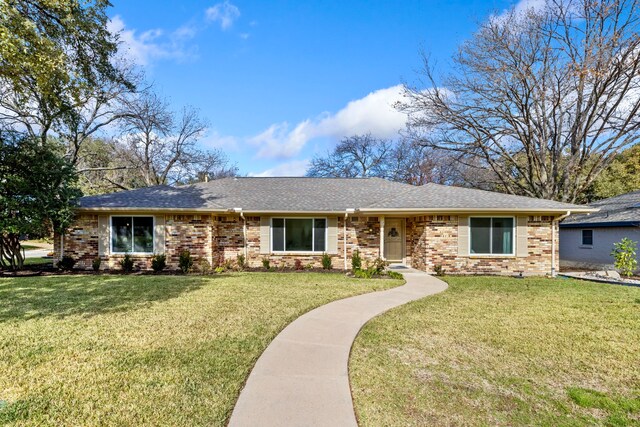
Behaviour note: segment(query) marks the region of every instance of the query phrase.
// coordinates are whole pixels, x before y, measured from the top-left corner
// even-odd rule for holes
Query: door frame
[[[401,224],[401,232],[402,236],[401,243],[401,261],[389,261],[391,262],[399,262],[406,265],[406,218],[402,217],[384,217],[385,224],[384,229],[384,234],[381,239],[386,240],[386,232],[387,228],[388,220],[399,220]],[[384,251],[386,252],[387,248],[387,244],[388,243],[384,242]],[[385,253],[383,253],[383,256],[386,262],[388,259]]]

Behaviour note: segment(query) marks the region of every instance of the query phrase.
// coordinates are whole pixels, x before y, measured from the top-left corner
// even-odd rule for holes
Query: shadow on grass
[[[165,301],[198,289],[208,280],[201,277],[162,276],[158,277],[142,276],[66,276],[62,277],[12,278],[0,279],[0,322],[12,320],[23,320],[47,316],[64,317],[74,315],[91,316],[110,312],[123,311],[144,307],[154,302]]]

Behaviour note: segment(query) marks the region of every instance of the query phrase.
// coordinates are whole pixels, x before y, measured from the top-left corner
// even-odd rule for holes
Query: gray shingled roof
[[[566,228],[588,226],[640,226],[640,190],[591,203],[590,206],[600,209],[598,212],[587,215],[578,215],[569,217],[561,223],[561,227]]]
[[[336,178],[228,178],[190,185],[172,187],[160,186],[103,195],[83,197],[80,201],[80,209],[133,209],[138,208],[165,209],[177,209],[226,210],[238,208],[248,212],[342,212],[351,208],[367,211],[439,209],[506,209],[530,209],[535,211],[556,210],[584,210],[586,207],[551,201],[471,189],[431,184],[418,187],[377,178],[356,178],[352,179]]]

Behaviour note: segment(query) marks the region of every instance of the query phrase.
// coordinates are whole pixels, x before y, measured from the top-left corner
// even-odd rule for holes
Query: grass
[[[0,279],[0,424],[27,426],[36,425],[225,425],[242,386],[256,359],[277,333],[292,320],[312,308],[336,299],[399,285],[399,280],[355,280],[336,274],[237,273],[210,277],[184,276],[75,276]]]
[[[485,277],[445,277],[451,288],[443,293],[395,309],[373,320],[364,327],[354,344],[350,361],[350,372],[356,411],[362,426],[455,425],[536,425],[559,426],[600,425],[624,426],[640,424],[640,288],[543,278],[520,279]]]
[[[53,260],[52,258],[40,257],[28,257],[30,258],[25,258],[24,263],[25,266],[34,265],[44,265],[48,264],[52,265],[53,264]]]

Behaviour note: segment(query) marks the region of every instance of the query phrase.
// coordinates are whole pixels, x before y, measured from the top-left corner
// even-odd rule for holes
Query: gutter
[[[572,210],[568,210],[564,215],[561,215],[555,218],[551,221],[552,241],[552,254],[551,273],[551,277],[557,277],[556,266],[556,227],[559,222],[572,214]]]

